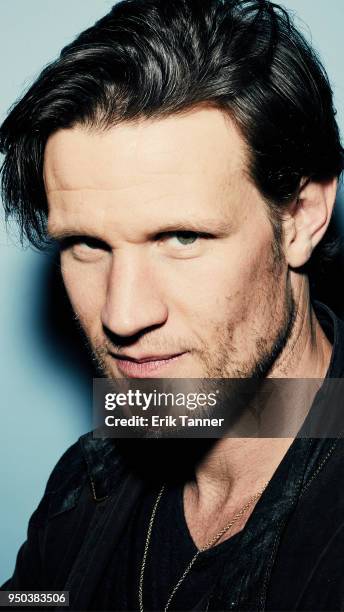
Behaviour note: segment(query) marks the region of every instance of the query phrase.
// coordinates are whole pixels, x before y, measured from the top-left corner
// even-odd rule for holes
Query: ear
[[[295,268],[303,266],[309,259],[314,249],[324,236],[332,215],[335,200],[338,181],[336,177],[325,182],[304,181],[301,185],[298,198],[293,207],[289,210],[284,219],[284,246],[286,259],[290,267]]]

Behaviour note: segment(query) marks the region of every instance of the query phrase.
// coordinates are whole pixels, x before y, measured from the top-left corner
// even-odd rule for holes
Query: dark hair
[[[114,6],[110,12],[63,49],[59,58],[45,69],[23,97],[12,109],[0,130],[0,147],[5,156],[2,169],[2,193],[6,214],[16,216],[24,235],[36,246],[41,246],[46,236],[47,205],[43,179],[43,158],[46,141],[54,131],[80,124],[105,129],[117,122],[144,117],[160,117],[184,111],[203,103],[225,110],[240,130],[247,144],[249,175],[275,214],[297,197],[302,177],[320,182],[340,175],[343,167],[343,156],[328,78],[317,56],[292,23],[287,12],[278,5],[262,0],[125,0]]]

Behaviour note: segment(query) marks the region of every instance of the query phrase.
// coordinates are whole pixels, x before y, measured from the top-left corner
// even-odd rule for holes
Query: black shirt
[[[143,601],[145,610],[163,610],[172,591],[198,549],[191,537],[185,519],[183,505],[183,486],[175,485],[165,490],[160,500],[154,521],[144,576]],[[102,597],[98,598],[96,605],[109,610],[137,610],[139,581],[148,527],[152,511],[160,490],[156,489],[147,494],[130,518],[127,528],[112,558],[101,586]],[[194,609],[196,605],[202,605],[213,588],[218,578],[239,534],[235,534],[231,538],[208,550],[201,553],[173,597],[169,609],[174,610],[183,610]]]

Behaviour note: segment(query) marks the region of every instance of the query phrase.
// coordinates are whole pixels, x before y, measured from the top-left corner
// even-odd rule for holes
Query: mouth
[[[116,364],[121,374],[129,378],[147,378],[157,376],[163,376],[164,369],[180,360],[187,352],[178,353],[178,354],[158,356],[148,356],[139,359],[123,355],[119,356],[120,355],[110,354],[116,360]]]

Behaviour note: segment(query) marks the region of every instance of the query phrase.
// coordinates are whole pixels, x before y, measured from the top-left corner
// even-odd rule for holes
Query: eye
[[[184,246],[191,245],[195,243],[200,236],[197,233],[193,232],[182,231],[180,232],[175,232],[174,237],[177,241],[179,243]]]
[[[85,250],[109,250],[108,246],[102,241],[98,239],[92,237],[86,236],[71,236],[61,240],[59,244],[62,251],[74,248],[79,247]]]
[[[98,240],[88,238],[84,238],[79,240],[76,244],[81,247],[87,249],[93,250],[102,249],[104,248],[104,245]]]
[[[70,236],[63,239],[60,243],[60,249],[61,253],[65,252],[70,254],[73,258],[79,261],[90,262],[94,262],[103,257],[106,252],[111,251],[110,247],[104,242],[102,240],[87,236]]]
[[[179,247],[187,246],[191,246],[195,244],[201,237],[206,237],[196,232],[190,231],[177,231],[173,232],[167,233],[162,237],[166,240],[168,240],[171,245]]]
[[[163,232],[155,237],[163,250],[162,252],[173,258],[184,259],[188,259],[198,257],[204,254],[207,248],[206,244],[208,240],[214,237],[212,234],[190,230],[173,230],[169,231]]]

